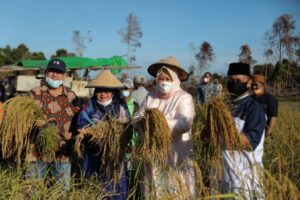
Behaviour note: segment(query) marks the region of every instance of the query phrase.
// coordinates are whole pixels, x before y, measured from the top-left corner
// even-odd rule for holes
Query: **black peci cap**
[[[241,63],[231,63],[229,66],[228,72],[227,74],[228,76],[233,75],[245,75],[250,76],[250,68],[249,64]]]

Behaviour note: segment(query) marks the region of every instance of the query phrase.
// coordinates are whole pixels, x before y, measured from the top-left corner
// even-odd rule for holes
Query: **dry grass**
[[[266,169],[268,169],[273,176],[278,177],[282,175],[288,177],[300,190],[300,147],[299,149],[300,141],[300,102],[284,102],[279,104],[279,114],[276,125],[271,135],[266,137],[265,142],[265,148],[263,161]]]
[[[65,192],[63,183],[57,182],[48,177],[41,179],[26,179],[23,174],[23,169],[19,167],[19,170],[15,169],[4,169],[0,168],[0,200],[10,200],[19,199],[17,200],[44,199],[58,200],[67,199],[73,200],[82,199],[94,199],[101,200],[111,195],[105,191],[104,185],[100,184],[97,180],[91,180],[81,179],[75,182],[75,178],[71,180],[71,184],[70,191],[67,193]]]

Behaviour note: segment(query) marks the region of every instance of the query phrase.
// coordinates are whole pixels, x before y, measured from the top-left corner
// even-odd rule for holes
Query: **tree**
[[[135,62],[136,58],[134,54],[132,53],[136,51],[136,48],[140,48],[141,47],[141,43],[140,40],[143,34],[142,33],[140,25],[138,19],[136,15],[132,13],[130,13],[127,18],[127,22],[126,27],[122,27],[119,32],[119,34],[122,38],[122,42],[126,44],[127,46],[127,61],[130,65],[134,60]]]
[[[35,60],[46,60],[46,58],[43,52],[34,52],[32,53],[31,54],[30,59]]]
[[[241,46],[240,49],[241,51],[239,55],[239,62],[244,63],[251,65],[254,65],[256,62],[255,58],[254,60],[253,58],[251,54],[252,54],[251,47],[250,49],[249,45],[245,44]]]
[[[266,60],[268,64],[271,60],[272,55],[273,57],[273,50],[270,48],[266,49],[265,49],[263,56],[267,59]]]
[[[45,60],[46,58],[43,52],[30,52],[29,48],[24,44],[20,44],[15,48],[13,48],[8,45],[6,47],[2,48],[0,48],[0,67],[6,65],[10,65],[15,63],[21,60],[26,59],[41,60]]]
[[[199,52],[195,54],[196,59],[198,62],[199,70],[205,69],[206,68],[210,65],[208,64],[213,61],[215,57],[212,46],[206,41],[205,41],[201,44]]]
[[[62,49],[58,49],[55,54],[51,56],[51,58],[62,57],[76,57],[76,54],[75,53],[71,53],[69,52],[65,49],[61,48]]]
[[[93,41],[93,40],[90,34],[91,34],[91,31],[88,31],[88,35],[86,36],[82,36],[79,30],[75,30],[74,32],[73,30],[73,37],[72,39],[75,46],[75,50],[78,56],[82,57],[86,48],[86,42],[89,43]]]
[[[292,42],[291,38],[295,29],[295,20],[293,20],[293,16],[288,14],[283,14],[276,19],[272,26],[272,27],[271,31],[266,32],[265,36],[266,42],[267,40],[267,45],[274,49],[275,53],[276,51],[278,55],[278,61],[280,62],[282,59],[284,54],[287,54],[288,49],[290,49]]]
[[[274,73],[274,79],[277,83],[277,89],[279,92],[283,90],[287,91],[289,88],[293,88],[292,84],[293,85],[296,79],[294,64],[296,63],[298,58],[297,54],[300,47],[300,36],[293,35],[296,28],[296,22],[293,18],[293,15],[283,14],[276,19],[272,26],[272,29],[266,33],[266,39],[267,43],[274,51],[278,57],[278,61],[275,68]],[[284,69],[280,69],[281,66]]]

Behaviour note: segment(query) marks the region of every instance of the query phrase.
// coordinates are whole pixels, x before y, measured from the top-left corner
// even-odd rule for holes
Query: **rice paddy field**
[[[264,164],[264,168],[261,172],[262,182],[262,186],[264,193],[264,199],[271,200],[275,199],[284,200],[288,199],[295,200],[300,199],[300,102],[279,102],[279,115],[277,120],[277,124],[271,135],[267,136],[265,141]],[[92,179],[87,180],[80,177],[72,178],[70,192],[65,192],[63,184],[50,179],[42,179],[34,180],[26,178],[23,167],[16,165],[7,165],[2,163],[0,171],[0,200],[28,199],[102,199],[114,194],[109,194],[104,190],[104,186]],[[197,199],[217,199],[232,198],[233,194],[219,194],[212,185],[213,179],[218,179],[211,173],[211,169],[220,167],[218,163],[215,159],[208,160],[204,158],[202,148],[204,144],[195,137],[194,140],[196,168],[197,186]],[[184,190],[177,192],[176,196],[168,193],[162,196],[162,199],[188,199]],[[137,190],[132,190],[130,194],[131,199],[138,199],[135,194]],[[177,172],[171,172],[174,178]],[[243,197],[236,197],[239,199],[243,199]]]

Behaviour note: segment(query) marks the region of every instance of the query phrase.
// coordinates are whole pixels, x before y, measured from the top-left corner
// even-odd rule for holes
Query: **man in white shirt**
[[[134,85],[135,89],[132,93],[132,97],[135,99],[139,106],[140,107],[146,96],[147,96],[148,92],[145,88],[144,86],[146,81],[144,76],[140,75],[136,75],[134,78]]]

